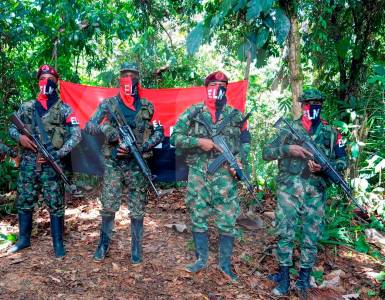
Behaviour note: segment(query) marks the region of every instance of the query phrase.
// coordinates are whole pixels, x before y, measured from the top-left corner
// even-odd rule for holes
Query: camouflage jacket
[[[218,151],[204,152],[198,145],[198,138],[210,138],[209,134],[206,129],[201,123],[197,122],[197,118],[206,118],[208,125],[210,123],[214,132],[231,113],[232,115],[231,120],[224,128],[221,132],[233,154],[238,156],[241,151],[243,151],[247,157],[249,146],[249,142],[241,143],[241,133],[243,116],[241,112],[227,105],[223,109],[218,121],[214,124],[207,107],[202,103],[193,105],[187,109],[180,115],[176,124],[173,128],[170,143],[175,146],[177,155],[185,154],[187,162],[190,166],[197,166],[206,170],[209,163],[219,155]]]
[[[154,113],[154,108],[152,103],[145,99],[138,99],[140,102],[135,101],[136,111],[130,111],[132,118],[126,120],[131,127],[137,140],[138,147],[140,148],[141,152],[147,152],[160,143],[161,143],[164,137],[163,127],[158,124],[150,123]],[[105,99],[101,102],[97,109],[91,118],[87,123],[85,127],[85,131],[90,134],[94,135],[102,133],[105,137],[107,142],[103,147],[103,153],[106,157],[110,157],[115,149],[117,148],[119,136],[118,125],[112,119],[107,109],[108,105],[116,116],[120,114],[117,111],[117,107],[124,105],[119,95],[113,97]],[[129,108],[125,108],[124,109],[129,110]]]
[[[81,140],[81,130],[70,106],[64,103],[59,99],[41,118],[44,128],[47,133],[48,137],[51,141],[54,148],[57,152],[58,157],[61,158],[67,155]],[[38,133],[37,125],[35,123],[33,116],[35,108],[35,104],[36,100],[32,100],[22,104],[16,114],[32,133],[41,139]],[[36,160],[36,153],[35,153],[28,149],[22,148],[22,159],[31,160]],[[10,136],[16,141],[19,142],[20,136],[21,134],[14,124],[11,124],[9,131]]]
[[[297,143],[293,139],[290,133],[284,130],[280,130],[274,138],[270,142],[266,144],[263,150],[263,159],[269,161],[274,160],[278,160],[278,165],[280,176],[291,175],[301,175],[305,178],[311,176],[315,178],[322,179],[322,174],[310,174],[307,164],[307,160],[301,158],[289,156],[289,146]],[[334,128],[322,121],[317,128],[314,134],[310,135],[313,142],[317,145],[319,149],[325,153],[337,170],[341,171],[347,168],[347,157],[340,133]],[[309,135],[309,134],[303,127],[300,119],[293,122],[294,128],[304,134]]]

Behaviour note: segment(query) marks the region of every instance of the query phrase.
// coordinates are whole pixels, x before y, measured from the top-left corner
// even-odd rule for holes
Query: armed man
[[[32,227],[32,216],[40,191],[42,190],[44,200],[50,212],[51,232],[55,257],[60,258],[65,257],[65,251],[63,243],[64,217],[64,183],[53,167],[43,158],[37,150],[37,145],[26,135],[22,133],[13,123],[9,129],[10,136],[22,146],[20,171],[17,183],[18,198],[16,204],[18,210],[19,226],[19,241],[9,250],[13,253],[30,246],[30,242]],[[36,100],[32,100],[22,104],[16,115],[26,127],[34,136],[44,140],[51,145],[50,154],[60,166],[60,159],[66,156],[81,141],[81,132],[76,117],[69,106],[61,101],[57,91],[59,75],[55,69],[48,65],[43,65],[38,69],[37,76],[40,92]],[[67,130],[71,134],[64,134]]]
[[[321,166],[314,161],[313,154],[299,144],[288,130],[281,129],[271,142],[266,145],[263,150],[263,159],[269,161],[278,160],[279,173],[277,179],[277,205],[275,213],[275,219],[278,238],[276,253],[280,268],[279,273],[270,275],[270,279],[278,283],[273,291],[274,295],[286,295],[289,291],[290,284],[289,269],[293,264],[292,257],[296,229],[301,219],[300,228],[302,232],[299,278],[296,282],[296,287],[300,294],[305,294],[310,287],[310,275],[317,256],[317,244],[323,227],[325,208],[325,192],[328,182]],[[322,120],[320,114],[325,97],[316,89],[305,90],[300,98],[303,115],[292,123],[292,127],[302,135],[309,138],[326,156],[337,171],[343,171],[347,166],[347,158],[341,135],[337,130]]]
[[[128,188],[127,202],[131,218],[131,264],[140,264],[142,260],[142,250],[143,220],[147,198],[148,182],[129,149],[124,147],[119,132],[118,119],[129,126],[134,133],[139,150],[145,156],[150,154],[151,149],[160,143],[164,139],[163,128],[158,124],[151,122],[154,112],[154,105],[146,99],[140,97],[139,90],[139,72],[137,64],[123,63],[120,69],[120,90],[118,95],[103,100],[87,124],[85,130],[91,134],[104,134],[106,141],[103,147],[103,152],[105,160],[105,167],[101,199],[102,208],[100,212],[102,219],[99,244],[93,258],[95,262],[103,261],[108,251],[114,223],[115,214],[119,209],[124,185]]]
[[[229,168],[226,164],[221,165],[214,174],[209,174],[208,167],[221,153],[221,149],[212,141],[212,133],[223,136],[231,152],[239,157],[241,149],[246,151],[250,141],[250,136],[244,125],[242,113],[236,109],[229,106],[225,95],[228,83],[228,78],[224,73],[217,71],[207,76],[205,80],[206,96],[203,103],[193,105],[181,114],[173,130],[171,137],[171,142],[179,153],[184,152],[187,156],[189,171],[187,191],[185,202],[189,210],[192,226],[196,257],[196,262],[187,266],[186,271],[194,273],[206,268],[209,254],[208,235],[208,219],[212,214],[215,219],[215,224],[219,231],[219,269],[232,280],[237,280],[237,275],[233,273],[231,262],[234,240],[236,220],[240,212],[240,207],[237,190],[237,183],[234,170]]]

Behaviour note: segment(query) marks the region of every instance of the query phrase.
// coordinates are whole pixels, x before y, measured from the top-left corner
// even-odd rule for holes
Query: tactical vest
[[[335,158],[335,153],[334,149],[336,141],[337,135],[337,131],[332,126],[323,124],[321,123],[314,134],[310,137],[317,146],[329,159],[334,160]],[[280,172],[287,173],[295,175],[302,174],[308,169],[307,164],[307,160],[302,159],[297,157],[285,157],[278,161],[278,165]],[[297,141],[293,140],[292,136],[289,133],[285,138],[283,145],[291,145],[298,144]],[[300,120],[298,120],[294,123],[297,130],[301,130],[305,135],[309,135],[303,127]]]
[[[65,116],[62,116],[60,111],[62,103],[60,98],[47,112],[41,119],[48,137],[52,143],[53,147],[57,150],[63,146],[65,139],[65,134],[66,134],[64,126],[65,122]],[[35,107],[35,103],[36,99],[25,103],[25,110],[21,118],[23,122],[31,132],[35,133],[39,133],[35,120],[33,119]]]
[[[154,111],[152,104],[148,100],[144,99],[140,99],[141,103],[141,106],[136,114],[135,119],[131,127],[133,131],[137,141],[138,146],[140,146],[146,141],[147,141],[151,134],[151,119],[153,115]],[[112,98],[111,99],[110,106],[113,113],[117,116],[121,115],[117,108],[119,104],[119,97],[117,96]],[[112,149],[117,145],[105,143],[106,147],[104,150],[104,155],[110,156]],[[115,128],[117,128],[117,124],[113,124],[110,120],[106,120]]]
[[[187,135],[198,138],[210,138],[210,135],[204,125],[199,122],[199,118],[204,118],[211,127],[214,135],[219,134],[224,137],[232,153],[235,155],[240,152],[240,137],[241,129],[242,115],[239,111],[228,106],[225,107],[221,115],[221,119],[216,123],[213,123],[210,113],[204,109],[204,104],[199,104],[194,106],[188,117],[191,123]],[[187,152],[188,157],[196,155],[206,155],[210,158],[216,157],[219,153],[213,151],[208,153],[198,147]],[[225,121],[224,128],[223,125]]]

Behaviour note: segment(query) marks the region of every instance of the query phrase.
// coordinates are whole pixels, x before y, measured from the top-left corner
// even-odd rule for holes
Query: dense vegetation
[[[250,124],[253,140],[250,162],[253,181],[266,189],[274,190],[275,166],[261,161],[261,148],[273,131],[272,127],[273,117],[283,114],[298,114],[298,95],[305,86],[317,86],[327,97],[324,117],[340,129],[346,138],[350,160],[350,168],[346,174],[360,200],[371,210],[371,226],[383,231],[385,217],[384,184],[385,152],[384,138],[385,100],[385,17],[385,2],[380,0],[334,0],[312,1],[235,0],[177,1],[60,0],[56,1],[38,0],[9,0],[0,2],[0,108],[3,112],[0,117],[0,136],[3,141],[10,143],[7,133],[7,116],[23,101],[36,96],[35,71],[41,63],[50,63],[57,67],[63,80],[95,85],[112,86],[116,84],[117,65],[124,60],[132,60],[139,63],[142,73],[142,84],[147,87],[168,87],[201,85],[206,74],[215,69],[224,69],[233,80],[249,79],[248,109],[254,111]],[[346,243],[380,258],[380,252],[371,249],[360,234],[368,225],[352,223],[353,213],[344,208],[344,200],[333,196],[339,191],[334,188],[329,191],[332,201],[328,214],[328,224],[324,239],[325,243],[336,242]],[[0,166],[0,187],[3,193],[14,189],[16,172],[8,162]]]

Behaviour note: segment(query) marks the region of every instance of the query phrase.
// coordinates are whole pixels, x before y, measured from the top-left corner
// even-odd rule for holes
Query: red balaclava
[[[135,97],[138,93],[138,80],[137,78],[127,77],[124,77],[120,78],[120,96],[122,99],[124,104],[130,109],[135,111],[134,100],[135,102]]]
[[[217,81],[228,83],[228,77],[222,72],[219,71],[212,73],[206,77],[205,82],[206,89],[207,93],[207,96],[204,102],[208,109],[215,124],[219,116],[219,115],[227,101],[225,94],[226,94],[226,87],[222,86],[218,84],[208,86],[210,82]]]

